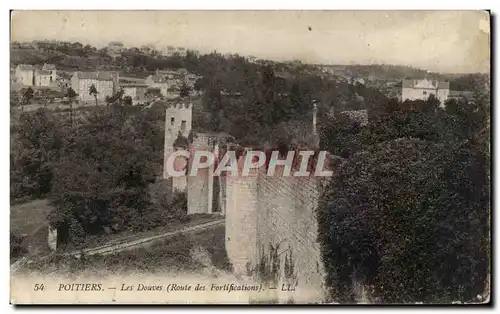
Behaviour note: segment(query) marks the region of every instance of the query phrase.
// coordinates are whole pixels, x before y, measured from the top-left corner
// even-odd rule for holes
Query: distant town
[[[180,47],[168,46],[162,49],[149,45],[139,47],[126,47],[120,42],[110,42],[106,48],[99,49],[82,43],[50,40],[28,42],[12,42],[11,47],[12,54],[11,71],[12,100],[23,98],[22,94],[29,86],[34,92],[33,96],[25,106],[24,110],[31,110],[40,105],[57,108],[70,88],[75,92],[78,106],[86,106],[92,103],[103,104],[119,91],[125,99],[133,105],[147,105],[156,100],[162,99],[167,100],[184,96],[195,90],[195,83],[203,77],[179,66],[179,60],[190,56],[200,56],[199,51]],[[307,73],[315,73],[323,79],[352,84],[359,84],[380,90],[388,97],[403,100],[427,99],[431,95],[436,96],[442,105],[448,99],[470,99],[474,95],[467,85],[463,83],[465,77],[457,74],[444,75],[402,66],[363,66],[307,65]],[[303,66],[300,61],[276,62],[281,65],[282,71],[277,71],[276,75],[285,79],[292,75],[286,70]],[[258,64],[266,64],[272,61],[249,56],[246,61]],[[95,93],[88,93],[91,86],[95,87]],[[234,54],[224,54],[229,59]],[[158,66],[154,69],[155,60]]]

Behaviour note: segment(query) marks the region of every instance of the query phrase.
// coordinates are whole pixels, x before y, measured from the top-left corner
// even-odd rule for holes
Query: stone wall
[[[255,276],[263,277],[262,270],[266,263],[275,263],[277,267],[275,274],[271,274],[274,278],[269,285],[276,285],[276,299],[286,302],[292,300],[296,302],[321,302],[324,297],[323,280],[325,276],[319,246],[317,242],[317,222],[315,212],[319,195],[318,182],[316,178],[310,177],[274,177],[259,175],[258,192],[257,234],[256,241],[258,261]],[[282,289],[284,283],[286,289]]]
[[[211,203],[213,191],[212,183],[213,181],[213,167],[198,169],[196,177],[188,174],[187,178],[188,202],[188,214],[211,213]],[[197,135],[193,140],[190,150],[191,157],[189,161],[188,169],[191,169],[194,155],[198,151],[213,151],[209,144],[209,139],[207,136]]]
[[[258,176],[252,176],[244,177],[236,176],[228,176],[226,179],[226,204],[225,208],[226,226],[226,249],[228,256],[232,263],[234,272],[238,275],[248,275],[248,268],[255,264],[257,259],[256,250],[256,239],[257,235],[256,231],[258,206],[257,193]]]
[[[268,287],[274,288],[264,295],[265,302],[276,301],[281,303],[292,302],[301,303],[322,302],[325,296],[323,287],[324,271],[317,239],[317,223],[315,214],[319,193],[319,180],[315,178],[267,176],[260,170],[259,173],[248,177],[228,177],[226,183],[226,250],[235,272],[240,275],[252,275],[255,279],[267,282]]]

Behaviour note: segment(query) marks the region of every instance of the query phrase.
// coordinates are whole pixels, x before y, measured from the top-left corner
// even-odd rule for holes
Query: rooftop
[[[164,76],[160,75],[152,75],[150,76],[154,83],[166,83],[167,81],[167,80]]]
[[[27,71],[31,71],[35,69],[34,66],[25,64],[19,64],[18,67],[20,70]]]
[[[147,84],[135,83],[120,83],[120,87],[124,87],[122,88],[129,87],[142,87],[147,88],[148,86]]]
[[[44,64],[43,69],[44,70],[56,70],[56,68],[54,64]]]
[[[51,72],[47,70],[37,70],[36,73],[36,75],[43,75],[50,76],[51,74]]]
[[[112,73],[108,72],[75,72],[76,77],[79,79],[86,79],[103,80],[101,81],[109,80],[113,80],[113,76]]]
[[[411,80],[403,80],[403,88],[414,88],[435,89],[449,89],[449,82],[433,80],[425,79],[418,80],[414,79],[409,79]]]

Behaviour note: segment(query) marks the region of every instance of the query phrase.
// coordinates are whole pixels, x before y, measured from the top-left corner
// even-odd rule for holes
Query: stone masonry
[[[268,261],[273,250],[277,251],[279,263],[277,274],[276,288],[273,298],[281,303],[292,299],[297,303],[320,302],[324,297],[323,279],[325,275],[317,240],[317,223],[315,214],[319,193],[319,179],[310,177],[300,178],[292,177],[266,176],[262,169],[250,177],[228,177],[226,193],[226,250],[236,273],[242,275],[252,275],[257,281],[260,275],[259,271],[262,261]],[[291,287],[295,291],[282,291],[283,284],[287,287]]]

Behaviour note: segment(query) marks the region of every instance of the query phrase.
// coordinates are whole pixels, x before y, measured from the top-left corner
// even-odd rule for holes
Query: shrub
[[[23,244],[23,237],[16,234],[12,232],[10,232],[10,254],[11,258],[16,258],[22,256],[27,250]]]
[[[469,301],[482,292],[488,271],[488,203],[489,195],[485,169],[487,164],[483,156],[469,147],[453,148],[418,140],[394,140],[373,147],[354,156],[331,182],[321,200],[318,212],[319,239],[327,273],[326,281],[335,300],[339,302],[351,302],[355,300],[354,287],[359,284],[372,288],[373,297],[383,302],[407,303],[412,302],[451,302],[456,300]]]

